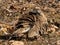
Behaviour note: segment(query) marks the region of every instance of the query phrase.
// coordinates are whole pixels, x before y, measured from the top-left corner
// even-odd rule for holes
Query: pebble
[[[24,42],[22,41],[17,41],[11,40],[10,42],[11,44],[9,45],[24,45]]]

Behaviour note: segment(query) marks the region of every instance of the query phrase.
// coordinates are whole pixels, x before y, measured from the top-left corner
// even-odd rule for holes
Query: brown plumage
[[[32,11],[29,11],[28,13],[22,15],[22,17],[21,18],[20,17],[18,23],[17,23],[16,28],[17,28],[16,31],[14,32],[14,34],[22,34],[22,33],[25,33],[28,32],[28,37],[34,37],[34,36],[37,36],[39,34],[39,31],[41,31],[41,29],[40,28],[43,27],[44,24],[47,24],[47,19],[43,13],[40,9],[39,7],[34,9],[32,9]],[[23,27],[21,27],[22,25]],[[19,26],[19,25],[21,25]],[[19,27],[19,28],[18,27]],[[26,28],[26,29],[25,29]]]

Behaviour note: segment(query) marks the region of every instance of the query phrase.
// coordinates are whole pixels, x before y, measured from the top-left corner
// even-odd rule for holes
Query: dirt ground
[[[0,45],[60,45],[60,0],[0,0]],[[46,18],[43,18],[42,15],[40,19],[43,21],[45,21],[44,24],[45,24],[46,21],[48,23],[49,24],[44,26],[46,27],[41,26],[45,29],[41,30],[38,30],[37,33],[36,33],[32,33],[40,27],[38,25],[40,25],[40,23],[38,23],[40,21],[37,21],[36,25],[37,24],[37,26],[31,30],[34,30],[32,31],[29,30],[28,32],[24,30],[26,28],[21,29],[23,28],[20,29],[23,31],[20,31],[16,32],[16,35],[14,31],[16,31],[16,27],[19,28],[21,28],[16,26],[20,24],[18,22],[18,24],[16,23],[20,20],[18,19],[22,17],[23,18],[25,18],[24,15],[28,15],[26,17],[28,16],[29,18],[28,14],[32,15],[32,12],[29,12],[34,9],[33,14],[35,15],[37,15],[42,12],[37,11],[39,12],[36,12],[35,8],[37,8],[37,10],[40,9],[43,13]],[[28,24],[26,21],[27,25],[26,23],[25,28],[26,26],[30,28]],[[14,32],[15,36],[13,35],[12,37],[12,33]],[[29,31],[31,32],[33,32],[29,34]],[[37,17],[39,20],[39,16]],[[41,23],[41,25],[42,24],[44,23]],[[24,22],[23,24],[25,24]],[[35,21],[35,18],[34,19]],[[45,20],[46,19],[48,20]],[[21,26],[22,28],[22,25]],[[20,33],[22,34],[19,34]]]

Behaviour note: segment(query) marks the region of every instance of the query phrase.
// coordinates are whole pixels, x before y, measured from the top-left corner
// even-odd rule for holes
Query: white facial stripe
[[[22,32],[26,32],[30,30],[30,27],[28,27],[28,28],[22,31]]]

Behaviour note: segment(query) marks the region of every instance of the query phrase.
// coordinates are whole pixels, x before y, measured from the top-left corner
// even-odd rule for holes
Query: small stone
[[[58,40],[57,43],[57,45],[60,45],[60,40]]]
[[[11,44],[9,45],[24,45],[23,41],[17,41],[11,40],[10,42]]]

